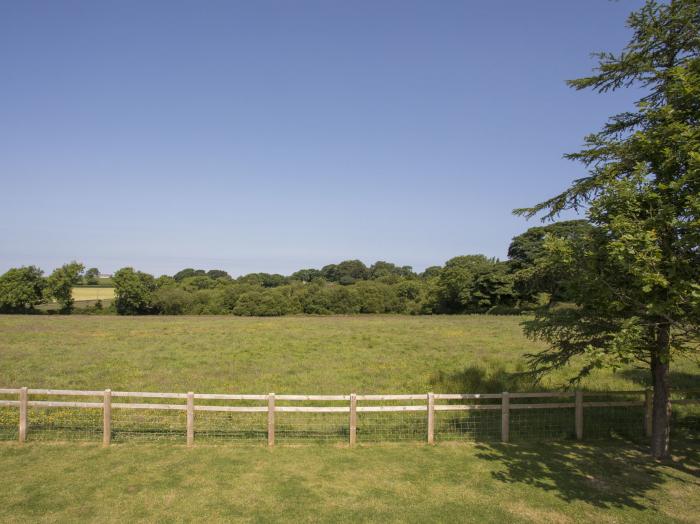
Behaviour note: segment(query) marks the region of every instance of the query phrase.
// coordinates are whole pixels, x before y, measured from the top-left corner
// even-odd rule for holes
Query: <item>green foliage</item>
[[[153,293],[156,288],[156,283],[153,276],[139,271],[135,271],[133,268],[127,267],[121,269],[115,273],[113,278],[115,286],[115,305],[117,313],[124,315],[147,314],[154,312],[153,297]]]
[[[380,280],[386,283],[395,283],[404,278],[413,278],[416,276],[411,266],[405,266],[399,267],[392,263],[381,261],[377,261],[368,269],[368,278],[375,280]]]
[[[280,288],[245,292],[239,297],[233,310],[233,314],[244,316],[279,316],[288,314],[301,312],[301,306],[293,300],[293,296],[285,290]]]
[[[315,269],[302,269],[292,274],[290,278],[291,280],[295,280],[303,282],[311,282],[320,278],[322,278],[322,271]]]
[[[90,285],[97,285],[99,282],[99,272],[98,268],[93,267],[86,270],[84,276],[84,280],[85,284]]]
[[[337,282],[347,286],[359,280],[366,280],[369,276],[369,271],[365,264],[359,260],[347,260],[336,264],[332,264],[325,266],[320,270],[322,275],[328,282]]]
[[[159,313],[169,315],[176,315],[190,313],[193,302],[192,294],[180,288],[169,286],[164,286],[157,289],[152,293],[151,304]]]
[[[587,220],[570,220],[557,222],[548,225],[529,228],[526,232],[513,238],[508,250],[509,267],[514,277],[514,284],[519,300],[535,304],[540,293],[547,293],[550,298],[550,304],[558,302],[569,302],[573,300],[567,289],[567,280],[566,275],[558,274],[555,266],[547,264],[545,258],[549,255],[545,246],[546,239],[554,237],[575,240],[591,233],[594,227]]]
[[[72,292],[73,287],[80,283],[81,279],[81,275],[84,269],[83,265],[74,261],[59,268],[58,268],[47,278],[45,292],[47,297],[55,299],[61,306],[61,312],[68,313],[72,311],[74,303]]]
[[[0,312],[7,313],[26,312],[32,310],[35,306],[44,302],[44,289],[46,284],[43,276],[43,271],[34,266],[26,266],[28,267],[14,268],[10,269],[0,277]]]
[[[222,270],[215,269],[207,271],[206,275],[210,278],[215,279],[223,279],[230,280],[231,278],[229,274],[226,271]]]
[[[549,218],[564,210],[588,205],[587,216],[596,229],[582,238],[552,238],[548,244],[549,260],[541,262],[565,274],[579,308],[562,311],[542,311],[529,327],[529,334],[549,340],[553,349],[534,360],[546,368],[567,362],[573,355],[586,354],[591,358],[583,371],[606,364],[638,359],[648,363],[653,359],[670,360],[672,350],[692,350],[700,318],[700,101],[700,3],[686,0],[677,0],[666,6],[650,1],[628,20],[635,34],[622,55],[600,54],[598,74],[569,82],[578,89],[591,88],[603,92],[637,84],[646,87],[649,93],[638,102],[636,111],[613,116],[601,131],[586,138],[586,149],[567,156],[588,166],[589,175],[577,181],[565,192],[532,208],[518,211],[530,216],[543,210]]]
[[[436,278],[437,296],[437,312],[459,313],[476,312],[486,312],[499,305],[513,305],[516,299],[513,287],[513,278],[508,272],[508,264],[480,255],[467,255],[453,258],[449,260]]]
[[[186,268],[176,273],[173,277],[178,282],[186,278],[196,276],[201,276],[206,275],[206,271],[200,269],[196,270],[192,268]]]
[[[279,274],[259,273],[251,273],[238,278],[236,282],[247,284],[256,285],[269,288],[280,286],[287,283],[287,278],[284,276]]]

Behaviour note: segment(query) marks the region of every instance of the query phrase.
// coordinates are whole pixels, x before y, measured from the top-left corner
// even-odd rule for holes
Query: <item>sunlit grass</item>
[[[270,450],[260,446],[197,446],[189,450],[180,445],[117,445],[105,450],[94,444],[0,444],[0,462],[8,480],[0,493],[0,522],[28,522],[240,521],[253,522],[513,522],[696,522],[700,509],[700,491],[697,478],[698,451],[687,450],[672,463],[663,466],[648,459],[640,449],[617,446],[594,446],[570,443],[535,446],[471,445],[380,445],[356,448],[325,446],[286,447]]]
[[[98,300],[110,300],[115,297],[114,288],[112,287],[74,287],[72,290],[72,296],[75,301]]]
[[[427,317],[387,316],[291,317],[270,318],[212,317],[132,317],[74,316],[0,316],[0,387],[39,387],[160,391],[316,393],[375,393],[422,392],[484,387],[491,376],[491,387],[498,387],[498,377],[525,369],[524,355],[544,347],[523,337],[519,317],[475,316],[439,316]],[[639,389],[646,376],[644,371],[600,372],[584,385],[591,389]],[[685,362],[675,365],[673,370],[689,381],[699,373],[697,364]],[[565,372],[551,377],[544,386],[556,387],[564,382]],[[474,378],[473,367],[481,368],[485,375],[481,381]]]

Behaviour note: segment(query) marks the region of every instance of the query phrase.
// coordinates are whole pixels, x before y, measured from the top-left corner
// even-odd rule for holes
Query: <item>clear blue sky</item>
[[[584,174],[582,167],[562,159],[562,154],[578,149],[587,133],[597,130],[608,115],[631,107],[631,94],[599,95],[567,89],[565,80],[590,73],[592,50],[619,50],[630,36],[624,20],[642,1],[575,0],[491,1],[194,1],[44,2],[19,0],[0,3],[0,272],[13,266],[35,264],[48,271],[73,258],[107,272],[128,265],[159,275],[187,267],[222,268],[235,275],[255,271],[286,273],[355,257],[364,261],[387,260],[419,270],[461,254],[479,253],[504,258],[511,238],[535,223],[511,215],[511,209],[542,201]]]

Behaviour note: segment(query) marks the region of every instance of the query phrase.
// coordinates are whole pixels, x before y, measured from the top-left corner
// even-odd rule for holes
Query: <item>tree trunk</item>
[[[671,415],[669,379],[670,345],[670,325],[661,323],[658,327],[657,336],[657,348],[651,359],[651,368],[653,387],[652,427],[651,448],[651,453],[654,458],[659,459],[667,458],[670,453],[670,419]]]

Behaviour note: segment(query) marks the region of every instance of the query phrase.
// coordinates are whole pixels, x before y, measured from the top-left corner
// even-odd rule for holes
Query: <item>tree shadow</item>
[[[672,388],[678,390],[696,389],[700,388],[700,374],[677,371],[669,371],[669,379]],[[634,369],[625,369],[618,372],[625,378],[643,386],[651,388],[652,386],[651,376],[649,370],[633,368]]]
[[[566,442],[548,443],[533,445],[490,444],[480,443],[476,445],[478,458],[500,463],[501,467],[491,475],[497,480],[509,484],[523,483],[551,493],[568,502],[583,501],[600,508],[618,508],[653,509],[653,505],[648,500],[647,495],[672,477],[676,482],[691,483],[700,488],[700,444],[689,442],[674,448],[674,459],[663,463],[658,462],[649,457],[645,448],[625,442],[597,445]]]
[[[440,371],[433,373],[429,381],[434,390],[441,393],[500,393],[504,391],[528,391],[534,387],[534,380],[522,371],[510,372],[501,367],[489,369],[476,365],[470,365],[459,371],[451,373]]]

